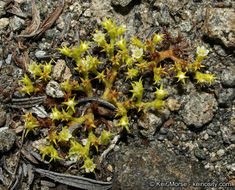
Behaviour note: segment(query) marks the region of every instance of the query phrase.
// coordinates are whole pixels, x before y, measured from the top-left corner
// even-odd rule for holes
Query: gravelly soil
[[[234,19],[234,11],[235,5],[233,1],[207,1],[193,0],[187,1],[169,0],[147,1],[123,0],[112,1],[106,0],[66,0],[63,12],[52,26],[37,39],[27,38],[20,45],[17,35],[22,34],[32,18],[32,3],[25,0],[15,0],[8,2],[0,0],[0,153],[0,157],[6,156],[6,162],[9,169],[14,172],[17,164],[28,163],[23,156],[17,163],[19,144],[22,134],[22,127],[19,115],[23,114],[23,109],[10,108],[5,105],[14,97],[19,98],[23,96],[17,91],[18,81],[24,75],[24,63],[49,61],[52,57],[56,62],[59,58],[65,59],[69,68],[72,61],[59,54],[58,49],[65,45],[71,47],[79,44],[80,40],[90,41],[95,30],[101,28],[101,23],[105,17],[114,19],[117,25],[124,24],[128,31],[124,34],[128,41],[134,34],[142,39],[151,36],[152,32],[162,33],[164,28],[174,37],[181,35],[188,44],[191,52],[189,59],[193,59],[196,46],[203,45],[210,49],[208,57],[203,63],[209,73],[214,73],[218,79],[209,87],[201,87],[192,80],[188,80],[185,85],[181,85],[166,78],[162,81],[168,92],[166,108],[158,112],[150,111],[145,114],[140,114],[133,113],[131,117],[131,134],[123,134],[114,149],[107,156],[102,165],[98,167],[96,175],[87,175],[76,166],[69,168],[56,164],[46,165],[42,163],[35,165],[40,168],[55,170],[62,173],[68,171],[72,174],[103,181],[113,181],[113,189],[214,189],[225,189],[235,185],[235,164],[234,160],[235,136],[235,106],[234,102],[235,88],[234,44],[235,40]],[[35,174],[34,183],[30,183],[29,176],[25,175],[21,178],[20,189],[75,189],[72,187],[63,185],[47,178],[42,178],[39,174]],[[58,5],[58,1],[50,0],[46,1],[35,1],[36,7],[40,14],[41,22],[52,13]],[[12,181],[12,176],[5,171],[1,160],[0,171],[0,188],[5,189]],[[148,100],[153,94],[153,87],[151,79],[147,76],[144,81],[146,92],[143,100]],[[130,84],[119,85],[125,82],[121,73],[115,84],[120,91],[126,91],[130,88]],[[40,137],[40,131],[35,131],[34,135],[25,140],[25,144],[30,145],[36,138]]]

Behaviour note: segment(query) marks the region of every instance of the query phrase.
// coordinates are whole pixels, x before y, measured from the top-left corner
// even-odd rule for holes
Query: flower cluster
[[[33,113],[29,113],[25,115],[22,116],[25,117],[25,124],[24,126],[26,130],[25,136],[27,136],[27,134],[35,128],[39,126],[39,122],[37,120],[32,114]]]
[[[95,172],[96,165],[93,161],[91,154],[99,153],[102,148],[107,146],[114,134],[124,130],[130,133],[130,110],[135,110],[139,112],[146,112],[149,108],[160,109],[164,108],[166,96],[169,93],[163,87],[162,79],[166,76],[172,76],[178,79],[177,81],[186,85],[188,80],[194,78],[200,85],[205,84],[210,84],[217,78],[212,74],[207,73],[205,74],[200,71],[203,66],[202,62],[208,56],[209,50],[203,46],[197,48],[195,61],[191,63],[190,61],[177,57],[174,48],[160,51],[159,44],[164,43],[165,34],[154,34],[151,39],[140,40],[135,35],[130,41],[130,46],[123,34],[127,30],[123,26],[117,27],[113,20],[105,18],[103,24],[105,31],[101,31],[97,30],[92,34],[93,38],[92,42],[81,41],[79,46],[75,46],[71,48],[65,46],[59,49],[61,53],[73,59],[76,64],[75,70],[79,72],[80,80],[72,80],[69,79],[60,83],[60,85],[65,94],[64,100],[58,100],[62,104],[49,110],[51,123],[50,129],[50,133],[46,138],[49,144],[48,146],[42,146],[40,149],[43,159],[47,156],[50,156],[50,161],[58,159],[82,160],[83,164],[82,168],[87,172]],[[90,108],[86,112],[81,115],[76,107],[77,101],[80,97],[74,95],[74,91],[89,97],[95,96],[94,89],[94,84],[103,86],[102,99],[117,106],[115,117],[119,119],[115,129],[110,129],[107,123],[108,130],[103,129],[103,132],[97,134],[94,129],[100,125],[96,122],[97,114],[97,110]],[[34,63],[28,66],[28,71],[32,74],[31,78],[37,78],[45,84],[51,79],[50,74],[53,66],[51,61],[43,65]],[[145,87],[144,80],[146,73],[151,77],[156,90],[154,98],[148,101],[143,101],[143,95],[145,91]],[[21,82],[24,84],[21,91],[30,95],[33,91],[36,95],[37,91],[30,78],[25,74]],[[118,74],[123,74],[125,82],[129,84],[130,89],[129,92],[119,92],[114,84],[117,78]],[[25,116],[25,127],[27,130],[26,134],[38,126],[38,121],[30,113]],[[106,53],[105,61],[101,62],[99,57],[93,57],[90,48],[92,46],[98,46],[101,51]],[[79,130],[85,133],[86,137],[86,143],[82,143],[72,131],[74,126],[81,126]],[[166,66],[162,61],[171,59],[174,63]],[[104,70],[99,69],[101,64],[106,66]]]

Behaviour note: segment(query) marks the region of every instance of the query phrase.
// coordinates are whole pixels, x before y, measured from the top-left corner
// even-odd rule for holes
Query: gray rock
[[[4,154],[2,153],[9,151],[12,147],[15,141],[16,137],[15,131],[12,129],[7,129],[5,130],[0,132],[0,154]]]
[[[218,150],[216,154],[220,157],[221,157],[225,154],[225,150],[223,149],[219,149],[221,150]]]
[[[230,140],[234,145],[235,141],[235,134],[232,134],[230,138]]]
[[[51,46],[50,43],[46,42],[41,42],[40,44],[39,42],[38,48],[41,50],[47,50],[48,51],[49,50]]]
[[[192,26],[190,22],[185,22],[187,21],[183,22],[180,24],[180,28],[182,32],[190,32],[192,28]]]
[[[46,89],[46,93],[47,95],[52,97],[55,98],[61,98],[65,95],[64,94],[61,88],[60,84],[55,81],[51,81],[47,84]]]
[[[81,13],[82,15],[83,10],[83,6],[78,2],[76,1],[69,6],[69,11],[70,9],[71,13],[73,13],[75,17],[78,17],[76,18],[80,17]],[[61,29],[63,29],[62,27]]]
[[[227,55],[225,49],[223,49],[221,45],[214,45],[215,52],[220,56],[225,57]]]
[[[21,29],[25,23],[26,22],[22,19],[16,16],[13,16],[10,20],[9,26],[10,26],[13,31],[15,31]]]
[[[139,119],[138,122],[138,126],[142,128],[140,131],[141,134],[145,137],[150,138],[148,139],[153,140],[153,137],[155,133],[157,128],[160,127],[163,121],[161,117],[159,117],[152,113],[146,113],[144,117],[142,118],[144,119]]]
[[[206,159],[206,155],[205,151],[199,148],[195,148],[194,151],[194,153],[195,157],[196,157],[200,160],[205,160]]]
[[[232,104],[230,103],[234,100],[235,96],[235,89],[233,88],[227,88],[229,89],[223,88],[217,88],[215,91],[216,97],[217,95],[217,100],[220,106],[227,107]]]
[[[225,68],[227,69],[223,70],[221,78],[222,82],[222,84],[226,86],[227,87],[235,87],[235,67],[233,66],[234,67]]]
[[[130,4],[132,0],[111,0],[112,5],[116,6],[120,6],[125,7]]]
[[[157,12],[153,14],[153,18],[156,25],[166,25],[168,26],[174,23],[174,22],[171,16],[170,15],[169,9],[167,5],[165,4],[158,4],[157,8],[161,10],[159,11],[157,11]]]
[[[2,17],[5,13],[6,15],[5,9],[4,11],[5,2],[1,1],[0,2],[0,17]]]
[[[5,59],[6,64],[10,65],[12,60],[12,54],[9,54],[6,60]]]
[[[150,189],[154,190],[161,189],[183,189],[193,181],[202,181],[210,179],[208,171],[198,163],[193,161],[189,161],[184,157],[175,155],[175,154],[161,146],[155,145],[150,146],[142,148],[140,147],[123,147],[121,151],[113,153],[114,157],[113,163],[115,166],[115,176],[113,181],[113,185],[112,189],[120,189],[131,190],[136,189],[141,190]],[[180,182],[185,183],[186,186],[178,186],[167,188],[167,186],[160,188],[158,182]]]
[[[53,79],[61,82],[64,81],[65,81],[71,77],[72,75],[70,70],[67,66],[65,61],[61,59],[59,59],[54,67],[53,71],[52,76]]]
[[[43,58],[46,54],[46,52],[41,50],[35,52],[35,56],[39,59]]]
[[[234,9],[224,8],[208,8],[204,24],[202,31],[205,35],[212,39],[216,39],[222,41],[225,46],[228,47],[235,47],[235,34],[234,25],[235,19],[234,21],[235,16]]]
[[[0,34],[4,33],[5,31],[5,30],[9,24],[9,19],[7,18],[0,18]]]
[[[165,138],[165,136],[161,135],[159,135],[157,139],[160,141],[163,141]]]
[[[212,136],[216,136],[217,134],[213,131],[209,129],[208,128],[207,133],[208,135]]]
[[[203,137],[204,140],[208,140],[209,138],[209,136],[207,132]]]
[[[84,17],[90,18],[92,15],[92,13],[90,9],[88,9],[84,12],[83,16],[84,14]]]
[[[222,136],[224,143],[230,144],[230,140],[232,135],[232,131],[230,130],[231,129],[226,126],[222,126],[224,127],[221,127],[221,130],[220,128]]]
[[[163,0],[157,0],[159,1],[155,1],[154,5],[155,5],[159,2],[161,2],[163,4],[167,4],[167,6],[168,6],[171,13],[174,14],[178,14],[180,11],[180,14],[182,14],[181,17],[183,14],[181,13],[184,13],[184,11],[181,12],[180,10],[182,10],[185,5],[186,5],[188,1],[182,0],[184,1],[180,0],[167,0],[169,1]],[[183,19],[185,19],[184,17]]]
[[[162,127],[159,132],[159,133],[163,135],[167,134],[168,130],[164,127]]]
[[[56,36],[60,36],[60,31],[55,29],[50,29],[46,31],[45,34],[46,38],[51,39],[55,38]]]
[[[174,137],[174,133],[172,131],[168,131],[167,134],[167,139],[170,141],[172,141]]]
[[[200,128],[205,124],[212,120],[212,119],[214,115],[213,113],[216,106],[216,102],[215,98],[211,94],[203,93],[197,93],[193,94],[193,93],[188,96],[187,97],[186,103],[183,110],[183,113],[181,114],[186,125],[190,126],[194,126],[196,128]]]
[[[24,71],[22,69],[18,68],[16,68],[12,74],[13,78],[21,79],[23,76],[24,75]]]

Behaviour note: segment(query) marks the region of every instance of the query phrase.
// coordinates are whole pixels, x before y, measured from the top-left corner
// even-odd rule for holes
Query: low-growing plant
[[[81,159],[84,164],[81,168],[85,168],[85,172],[94,172],[96,165],[90,155],[91,147],[95,147],[96,152],[100,151],[100,147],[108,145],[110,140],[114,134],[124,130],[131,134],[129,110],[135,110],[138,112],[145,112],[151,107],[157,110],[164,108],[165,102],[164,98],[168,93],[163,87],[162,78],[166,77],[177,78],[177,82],[186,84],[190,77],[188,76],[194,76],[194,80],[201,85],[211,84],[216,78],[213,74],[205,74],[200,71],[203,66],[202,62],[207,56],[209,52],[204,46],[197,47],[195,61],[191,62],[175,55],[180,51],[180,47],[171,46],[167,49],[162,48],[167,41],[165,38],[168,34],[155,34],[149,39],[142,41],[135,36],[128,43],[123,35],[126,30],[123,26],[117,27],[113,20],[105,18],[103,24],[105,31],[95,31],[92,42],[87,42],[81,41],[79,47],[75,46],[71,48],[65,46],[59,49],[61,53],[73,59],[76,64],[75,70],[77,70],[80,76],[80,81],[68,79],[60,84],[65,94],[64,102],[59,106],[51,109],[50,118],[52,121],[52,126],[48,126],[50,129],[50,134],[45,138],[49,141],[50,145],[39,148],[43,158],[47,156],[51,157],[50,161],[63,158],[57,151],[63,150],[64,145],[67,149],[66,155],[63,159],[77,160]],[[98,127],[95,118],[95,114],[91,108],[83,115],[78,117],[76,111],[77,101],[80,97],[74,95],[74,92],[82,92],[88,97],[96,96],[93,89],[93,80],[104,86],[103,94],[99,97],[117,107],[115,117],[120,120],[116,125],[117,129],[112,131],[103,129],[100,136],[96,136],[94,129]],[[34,63],[28,66],[28,71],[36,81],[41,81],[45,84],[51,79],[52,61],[48,63],[41,64]],[[144,86],[143,81],[146,73],[152,76],[153,84],[156,88],[155,99],[148,102],[143,101]],[[23,84],[21,91],[29,95],[33,92],[37,92],[35,84],[26,73],[21,81]],[[130,84],[131,90],[127,93],[117,91],[114,83],[118,78],[118,74],[123,74],[125,77],[125,82]],[[70,128],[75,125],[80,125],[84,127],[82,131],[86,134],[87,140],[85,144],[78,141],[77,137],[71,132]],[[101,52],[105,52],[108,58],[106,62],[99,61],[99,57],[92,56],[88,51],[92,43],[99,47]],[[38,126],[37,120],[31,114],[27,114],[25,122],[26,134]],[[171,59],[173,63],[170,66],[162,63],[167,59]],[[105,65],[106,69],[101,71],[98,66]],[[63,127],[59,129],[58,125],[62,123]]]

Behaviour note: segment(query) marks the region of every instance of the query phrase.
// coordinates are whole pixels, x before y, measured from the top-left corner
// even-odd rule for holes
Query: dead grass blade
[[[31,27],[32,28],[27,30],[29,31],[24,35],[18,35],[18,37],[30,38],[31,37],[38,38],[47,30],[51,27],[58,18],[62,12],[65,4],[65,1],[63,0],[62,1],[57,7],[51,15],[47,18],[40,24],[40,17],[35,5],[34,3],[34,10],[33,7],[34,0],[32,0],[32,7],[34,15],[33,17],[34,23],[33,21],[29,28]],[[35,30],[31,31],[33,27],[33,29]],[[37,29],[37,30],[34,29],[38,28]],[[39,24],[38,22],[39,19]]]
[[[32,34],[36,33],[40,26],[40,16],[39,11],[38,11],[34,0],[31,0],[32,6],[32,19],[31,23],[25,30],[25,34],[29,35]]]

